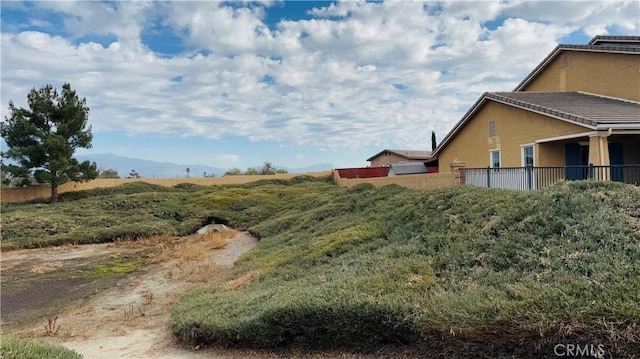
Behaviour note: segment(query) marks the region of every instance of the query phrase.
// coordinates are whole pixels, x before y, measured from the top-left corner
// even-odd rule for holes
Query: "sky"
[[[59,88],[67,81],[87,101],[94,140],[92,149],[78,149],[77,154],[104,153],[181,164],[201,164],[224,168],[246,168],[268,161],[280,166],[301,167],[327,162],[339,167],[367,166],[366,159],[384,149],[431,150],[431,130],[440,141],[484,91],[511,91],[559,44],[586,44],[594,35],[640,35],[640,1],[454,1],[432,2],[410,1],[255,1],[232,2],[208,1],[45,1],[1,1],[1,114],[4,121],[10,100],[25,108],[28,91],[49,84]]]

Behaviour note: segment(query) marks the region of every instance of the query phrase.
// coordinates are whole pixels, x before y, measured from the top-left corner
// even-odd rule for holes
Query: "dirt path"
[[[171,306],[183,292],[191,288],[221,280],[238,257],[255,246],[257,241],[246,232],[234,232],[234,236],[221,248],[222,244],[198,235],[182,238],[166,238],[72,247],[72,246],[3,253],[0,259],[4,292],[2,306],[4,332],[13,332],[11,319],[35,320],[34,323],[18,326],[14,332],[23,336],[38,337],[74,349],[88,358],[230,358],[237,356],[232,352],[199,351],[177,346],[167,326]],[[28,311],[47,305],[54,310],[65,308],[47,317],[58,319],[49,328],[53,335],[46,335],[47,319],[29,318]],[[143,268],[128,274],[117,275],[140,262]],[[105,289],[95,285],[99,282],[107,283],[111,288]],[[97,276],[96,272],[104,271],[115,276]],[[89,291],[76,291],[81,286],[87,287]],[[91,291],[101,290],[99,294],[91,296]],[[75,303],[70,307],[64,303]],[[93,275],[82,275],[88,272]]]

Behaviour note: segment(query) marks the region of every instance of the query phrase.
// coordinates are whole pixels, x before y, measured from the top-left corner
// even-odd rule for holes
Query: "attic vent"
[[[489,123],[489,137],[495,137],[496,135],[496,125],[495,120],[491,120]]]
[[[564,69],[568,69],[569,65],[569,57],[570,56],[567,55],[563,56],[563,67]]]

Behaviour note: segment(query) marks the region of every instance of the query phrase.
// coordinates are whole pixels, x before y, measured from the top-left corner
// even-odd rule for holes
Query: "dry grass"
[[[31,273],[36,274],[43,274],[53,272],[61,268],[63,263],[59,262],[54,262],[52,263],[45,263],[33,266],[31,269]]]
[[[178,237],[165,235],[155,236],[134,241],[123,239],[119,241],[121,244],[131,246],[135,248],[153,248],[146,260],[146,264],[152,264],[165,262],[171,259],[177,259],[181,262],[190,261],[194,261],[201,262],[209,258],[210,251],[224,248],[238,233],[236,230],[229,229],[224,231],[214,232],[208,232],[204,234],[187,237]]]
[[[202,240],[206,242],[209,249],[221,249],[225,247],[229,242],[233,238],[237,235],[238,231],[231,229],[220,231],[215,231],[207,232],[201,235]]]
[[[253,279],[254,278],[260,274],[260,271],[252,271],[250,272],[245,274],[235,279],[229,281],[225,284],[225,288],[228,290],[235,290],[243,288],[250,283]]]
[[[177,282],[183,281],[189,283],[209,283],[220,280],[221,277],[224,272],[219,266],[193,261],[174,265],[165,272],[164,277],[165,279]]]
[[[185,280],[190,283],[210,283],[218,280],[221,276],[222,271],[216,266],[212,266],[207,263],[202,264],[193,264],[184,270],[183,275],[185,276]]]

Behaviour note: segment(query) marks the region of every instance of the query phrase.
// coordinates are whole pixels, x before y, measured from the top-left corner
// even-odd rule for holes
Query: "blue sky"
[[[314,1],[204,2],[176,1],[149,2],[49,1],[25,2],[1,1],[1,87],[2,119],[7,115],[8,100],[25,107],[28,90],[50,83],[59,88],[66,81],[88,102],[94,135],[93,148],[78,153],[109,153],[158,161],[244,168],[268,161],[282,166],[299,167],[328,162],[340,167],[365,166],[367,158],[385,148],[429,150],[431,130],[441,139],[484,91],[511,91],[558,43],[585,43],[596,34],[639,35],[640,2],[634,1],[455,1],[433,2],[404,1],[370,2],[353,1],[331,2]]]

